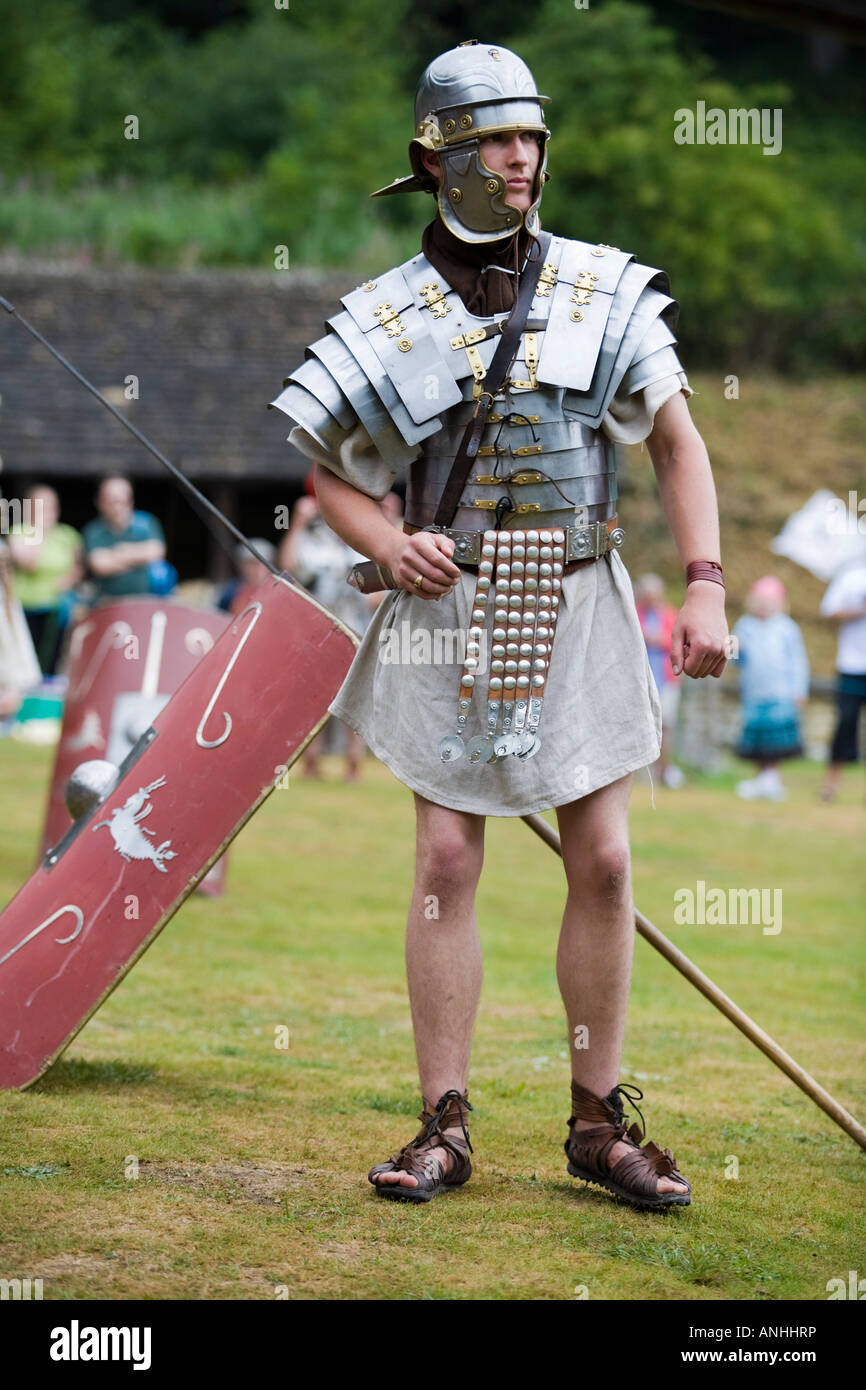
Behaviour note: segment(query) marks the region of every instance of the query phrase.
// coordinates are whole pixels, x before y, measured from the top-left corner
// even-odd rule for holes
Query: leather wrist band
[[[686,572],[686,586],[696,580],[708,580],[719,584],[725,589],[722,567],[719,563],[702,560],[697,560],[688,564]]]

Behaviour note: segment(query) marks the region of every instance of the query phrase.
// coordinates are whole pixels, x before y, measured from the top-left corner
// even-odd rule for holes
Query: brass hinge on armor
[[[498,336],[503,332],[508,321],[507,316],[495,320],[492,324],[474,329],[469,330],[450,339],[449,343],[453,352],[464,348]],[[547,319],[528,319],[524,332],[544,332],[547,327]]]
[[[512,388],[523,390],[536,390],[538,384],[536,375],[539,359],[538,339],[536,332],[526,332],[524,336],[524,355],[529,376],[528,380],[524,379],[511,378],[508,384]]]
[[[471,367],[474,379],[473,390],[473,400],[480,400],[482,392],[482,384],[486,376],[486,368],[476,346],[470,345],[465,348],[467,358]]]
[[[491,445],[480,446],[475,457],[490,457],[506,455],[517,457],[524,457],[543,454],[542,444],[523,445],[513,450],[505,446]],[[502,481],[502,479],[491,479],[495,482]]]
[[[451,311],[452,306],[446,303],[442,292],[437,282],[427,282],[421,288],[421,293],[424,297],[426,306],[431,310],[434,317],[439,318],[445,317]]]
[[[595,289],[595,282],[599,279],[598,275],[588,271],[580,271],[574,282],[574,289],[569,301],[583,307],[590,306]],[[573,322],[582,322],[583,316],[581,308],[576,308],[570,312],[569,317]]]
[[[507,482],[508,486],[515,485],[528,485],[542,482],[544,477],[542,473],[534,471],[525,471],[507,475],[507,478],[479,474],[473,476],[472,482],[479,485],[497,486]]]
[[[505,420],[511,427],[517,427],[540,423],[540,416],[536,414],[519,414],[513,411],[507,415],[503,415],[498,413],[490,412],[487,416],[487,424],[501,423]]]
[[[495,329],[480,328],[474,330],[470,330],[465,333],[457,335],[450,340],[450,346],[452,350],[458,350],[463,348],[467,348],[484,340],[489,336],[493,336],[493,331],[498,332],[499,328],[498,323]]]
[[[379,304],[373,312],[375,316],[389,337],[396,337],[406,332],[405,326],[400,319],[400,314],[392,309],[391,302],[386,301]]]
[[[510,509],[510,513],[517,514],[537,513],[541,511],[541,504],[536,502],[534,503],[520,503]],[[499,505],[498,499],[474,499],[472,505],[476,508],[495,511]]]
[[[552,289],[556,283],[558,271],[558,265],[548,262],[544,264],[539,279],[539,285],[537,290],[537,294],[542,296],[549,297]]]

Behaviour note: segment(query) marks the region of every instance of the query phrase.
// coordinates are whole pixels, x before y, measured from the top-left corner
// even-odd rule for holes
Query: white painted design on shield
[[[57,910],[48,918],[35,928],[0,958],[0,966],[31,940],[65,913],[71,912],[75,918],[76,924],[72,934],[65,938],[55,938],[57,944],[65,945],[76,939],[82,929],[84,921],[84,915],[81,909],[75,905],[67,904]]]
[[[195,627],[188,630],[184,637],[184,644],[188,652],[192,655],[200,657],[210,651],[214,644],[214,639],[207,629],[200,627]]]
[[[84,713],[79,731],[75,734],[68,737],[66,741],[66,748],[75,751],[90,747],[105,748],[106,742],[98,710],[88,710]]]
[[[102,665],[111,646],[117,648],[121,647],[132,633],[132,627],[125,621],[116,621],[111,623],[101,637],[79,682],[69,690],[67,698],[71,700],[79,700],[90,690],[99,669]],[[86,634],[82,631],[82,638]]]
[[[226,711],[222,711],[226,726],[220,737],[214,740],[206,740],[203,735],[203,730],[226,681],[254,627],[258,620],[262,610],[261,602],[254,602],[243,611],[237,620],[239,624],[248,613],[254,612],[255,616],[237,646],[223,673],[196,731],[196,743],[203,748],[214,748],[220,746],[228,739],[232,726],[231,716]]]
[[[160,872],[168,872],[163,861],[177,857],[175,852],[169,849],[172,840],[166,839],[158,847],[145,837],[156,833],[140,824],[151,812],[154,806],[147,800],[150,793],[165,784],[165,775],[129,796],[122,807],[115,807],[111,813],[111,820],[99,823],[93,827],[94,831],[105,826],[109,828],[116,849],[127,862],[134,860],[150,860]]]
[[[165,610],[158,610],[151,616],[151,627],[141,689],[141,694],[151,699],[157,695],[167,617]]]

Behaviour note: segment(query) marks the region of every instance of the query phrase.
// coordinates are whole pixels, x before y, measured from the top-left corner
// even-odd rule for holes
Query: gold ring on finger
[[[420,591],[423,585],[423,575],[419,573],[415,579],[414,582],[415,587]]]

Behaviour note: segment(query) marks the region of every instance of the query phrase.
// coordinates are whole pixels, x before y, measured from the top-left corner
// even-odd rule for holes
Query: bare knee
[[[569,888],[573,892],[612,902],[620,902],[630,894],[630,854],[628,844],[615,839],[608,839],[593,845],[584,846],[579,856],[575,857],[565,866]]]
[[[439,903],[441,908],[473,894],[477,886],[483,861],[483,843],[479,843],[475,837],[463,833],[457,827],[450,829],[439,829],[426,843],[419,845],[416,867],[416,881],[418,889],[425,897],[433,896]]]

